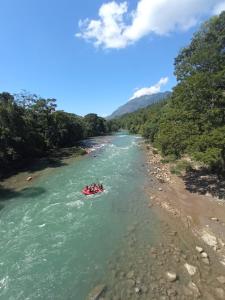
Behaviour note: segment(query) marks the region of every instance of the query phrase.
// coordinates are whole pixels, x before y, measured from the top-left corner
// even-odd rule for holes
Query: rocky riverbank
[[[220,300],[225,299],[225,276],[223,236],[224,232],[225,210],[223,201],[208,195],[204,196],[196,193],[192,193],[186,189],[183,179],[171,174],[170,165],[161,163],[161,157],[149,146],[147,152],[147,168],[149,175],[149,183],[145,189],[150,198],[149,203],[143,204],[150,211],[156,213],[160,221],[160,228],[152,228],[151,220],[144,214],[141,224],[134,221],[133,226],[129,227],[125,236],[121,252],[117,254],[117,259],[109,262],[109,272],[108,277],[100,287],[93,290],[88,299],[115,300],[134,300],[138,299],[147,300],[191,300],[195,299],[210,300]],[[149,235],[146,233],[146,228],[150,228]],[[159,234],[152,238],[154,231]]]
[[[151,180],[156,180],[158,184],[156,189],[148,191],[150,195],[150,207],[154,207],[161,212],[163,210],[168,217],[168,224],[174,223],[176,227],[175,236],[180,236],[193,254],[192,259],[188,261],[181,267],[189,273],[192,279],[199,272],[199,279],[190,282],[187,287],[190,290],[201,299],[225,299],[225,201],[221,196],[222,187],[217,193],[213,188],[214,193],[210,193],[210,184],[212,183],[209,175],[201,176],[201,180],[205,180],[202,185],[198,187],[196,183],[196,179],[191,182],[186,180],[187,178],[186,174],[179,177],[170,173],[171,165],[163,163],[160,155],[150,146],[148,146],[147,154],[148,164],[148,170]],[[209,186],[204,194],[202,186],[205,187]],[[217,178],[217,185],[224,185],[218,180]],[[195,189],[190,189],[190,186],[195,186]],[[195,177],[188,174],[189,178]]]

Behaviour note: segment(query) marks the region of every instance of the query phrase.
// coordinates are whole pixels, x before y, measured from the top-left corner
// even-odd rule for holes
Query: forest
[[[220,173],[225,173],[225,11],[218,16],[213,17],[202,25],[199,31],[195,33],[189,45],[181,50],[175,59],[175,73],[177,80],[177,84],[173,89],[172,95],[165,101],[153,105],[145,109],[140,110],[134,113],[125,115],[117,120],[120,126],[128,129],[133,133],[140,133],[154,145],[160,151],[163,156],[172,157],[176,159],[180,158],[186,155],[196,161],[200,162],[205,166],[211,170]]]
[[[7,92],[0,93],[0,171],[9,168],[15,163],[24,159],[30,159],[42,157],[48,154],[51,150],[63,147],[67,147],[76,146],[78,141],[85,138],[99,135],[103,135],[116,129],[114,121],[107,121],[103,118],[91,113],[83,117],[70,113],[65,112],[57,109],[56,99],[45,99],[29,93],[23,92],[19,94],[13,95]]]

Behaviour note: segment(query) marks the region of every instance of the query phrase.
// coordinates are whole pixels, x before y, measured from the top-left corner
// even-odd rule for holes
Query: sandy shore
[[[148,145],[147,155],[148,167],[148,171],[150,175],[150,179],[157,182],[155,190],[149,189],[150,202],[149,206],[154,209],[158,210],[159,214],[164,214],[164,218],[167,218],[168,225],[175,228],[175,234],[178,244],[181,239],[186,243],[194,255],[190,264],[194,266],[193,270],[198,270],[200,276],[194,281],[194,276],[189,276],[193,279],[191,281],[197,288],[195,293],[193,291],[193,296],[203,299],[225,299],[225,200],[221,199],[216,192],[210,193],[209,187],[211,182],[207,176],[201,176],[202,185],[198,187],[196,177],[188,175],[189,181],[187,180],[187,176],[179,177],[170,173],[170,165],[161,163],[161,158],[159,154],[155,154],[152,147]],[[204,285],[208,281],[210,282],[210,286]],[[202,186],[207,187],[207,189],[203,191]]]

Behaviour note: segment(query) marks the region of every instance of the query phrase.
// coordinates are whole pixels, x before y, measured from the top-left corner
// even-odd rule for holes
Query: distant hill
[[[132,99],[125,104],[121,106],[110,115],[107,119],[112,119],[123,115],[129,113],[136,111],[140,109],[148,106],[152,104],[160,101],[170,96],[171,94],[171,92],[167,92],[169,91],[166,92],[153,94],[154,95],[147,95]]]

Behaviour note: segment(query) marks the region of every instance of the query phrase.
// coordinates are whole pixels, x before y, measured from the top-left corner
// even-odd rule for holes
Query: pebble
[[[202,253],[204,251],[202,247],[196,246],[196,250],[200,253]]]
[[[33,179],[30,175],[28,178],[27,176],[27,179],[25,180],[30,181]]]
[[[211,220],[214,221],[219,221],[219,219],[215,217],[212,217]]]
[[[197,271],[197,267],[194,266],[187,263],[185,263],[184,266],[187,270],[189,274],[189,275],[194,276]]]
[[[173,282],[177,280],[177,274],[173,272],[167,272],[166,274],[168,281]]]
[[[141,292],[141,289],[138,287],[135,288],[135,293],[138,294],[142,293]]]
[[[162,188],[157,189],[160,191],[162,191]]]

